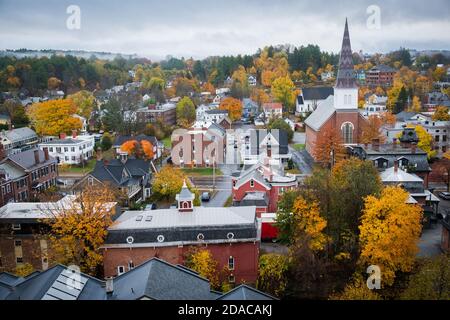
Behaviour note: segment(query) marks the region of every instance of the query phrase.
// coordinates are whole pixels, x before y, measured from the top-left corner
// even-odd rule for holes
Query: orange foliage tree
[[[153,159],[154,156],[153,145],[150,141],[146,140],[142,140],[140,144],[135,140],[128,140],[121,145],[120,149],[125,152],[129,155],[135,155],[137,159],[138,158],[142,158],[143,157],[149,160]]]
[[[316,160],[317,161],[325,165],[333,164],[332,161],[336,162],[344,158],[345,154],[345,149],[343,145],[342,137],[339,131],[331,128],[327,128],[327,129],[320,132],[315,143],[314,148],[313,154]],[[333,150],[334,160],[332,157],[332,152]]]
[[[235,121],[241,118],[242,114],[242,104],[240,100],[230,97],[223,99],[219,107],[220,110],[227,110],[229,118],[233,121]]]
[[[363,143],[371,143],[373,139],[379,139],[380,143],[384,143],[386,139],[385,138],[381,131],[381,128],[383,124],[383,120],[379,117],[376,115],[370,115],[367,122],[364,127],[362,132],[361,141]]]

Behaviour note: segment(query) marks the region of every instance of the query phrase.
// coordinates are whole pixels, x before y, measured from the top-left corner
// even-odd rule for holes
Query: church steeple
[[[339,64],[334,92],[334,108],[337,109],[354,110],[358,109],[358,88],[354,69],[352,52],[349,33],[348,22],[346,19]]]
[[[335,88],[357,88],[354,69],[352,52],[347,18],[346,20],[344,33],[340,55],[339,66],[337,75]]]

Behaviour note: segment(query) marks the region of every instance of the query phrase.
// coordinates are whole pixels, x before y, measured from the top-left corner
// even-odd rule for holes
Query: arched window
[[[353,133],[354,127],[352,123],[349,122],[345,122],[341,127],[344,144],[352,144],[353,142]]]

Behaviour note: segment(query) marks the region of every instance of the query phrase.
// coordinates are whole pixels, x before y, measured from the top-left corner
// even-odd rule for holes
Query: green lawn
[[[171,137],[170,136],[165,138],[162,141],[165,147],[165,148],[170,149],[171,149],[172,145],[171,141]]]
[[[61,173],[73,173],[84,174],[89,172],[93,170],[95,166],[96,160],[97,159],[91,159],[86,163],[84,167],[80,166],[76,166],[74,165],[70,166],[64,165],[60,166],[58,170]]]
[[[183,168],[179,170],[181,170],[188,176],[212,176],[213,174],[213,168],[206,168],[200,167],[202,168]],[[216,176],[220,176],[223,175],[223,174],[220,169],[216,168],[215,171]]]
[[[286,173],[295,174],[301,174],[301,171],[299,169],[295,168],[291,169],[289,169],[285,170]]]
[[[305,149],[305,144],[294,144],[293,147],[296,151],[301,151]]]

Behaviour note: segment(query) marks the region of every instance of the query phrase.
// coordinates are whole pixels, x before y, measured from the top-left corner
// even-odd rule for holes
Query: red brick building
[[[314,158],[314,152],[318,137],[327,130],[337,130],[342,135],[342,139],[345,145],[352,145],[357,144],[360,140],[363,128],[367,121],[358,110],[358,88],[354,68],[351,46],[347,21],[346,21],[338,72],[336,82],[334,89],[334,95],[330,96],[324,101],[317,108],[305,121],[306,142],[306,149]]]
[[[204,248],[210,251],[213,257],[218,263],[218,271],[227,270],[221,276],[223,281],[227,276],[229,283],[255,283],[258,273],[258,266],[260,235],[260,222],[256,217],[256,207],[209,208],[192,206],[194,197],[185,185],[177,198],[179,209],[164,209],[145,211],[126,211],[119,217],[109,229],[107,238],[103,247],[104,251],[104,270],[105,276],[114,276],[125,272],[153,257],[157,257],[174,264],[184,264],[187,255],[193,247]]]
[[[386,65],[379,65],[375,66],[368,71],[366,75],[366,84],[370,87],[378,87],[378,86],[386,88],[387,87],[392,87],[396,70]]]
[[[28,201],[36,195],[52,186],[56,185],[57,169],[57,160],[49,156],[48,149],[44,147],[44,150],[34,149],[27,150],[16,154],[11,154],[0,162],[0,207],[9,202],[21,202]]]
[[[252,166],[241,172],[234,173],[232,176],[232,193],[234,206],[247,206],[252,205],[256,207],[257,216],[261,218],[261,213],[273,213],[277,211],[277,204],[280,196],[285,191],[298,186],[297,179],[294,175],[290,176],[285,175],[282,166],[275,167],[266,162],[266,164],[260,163]]]

